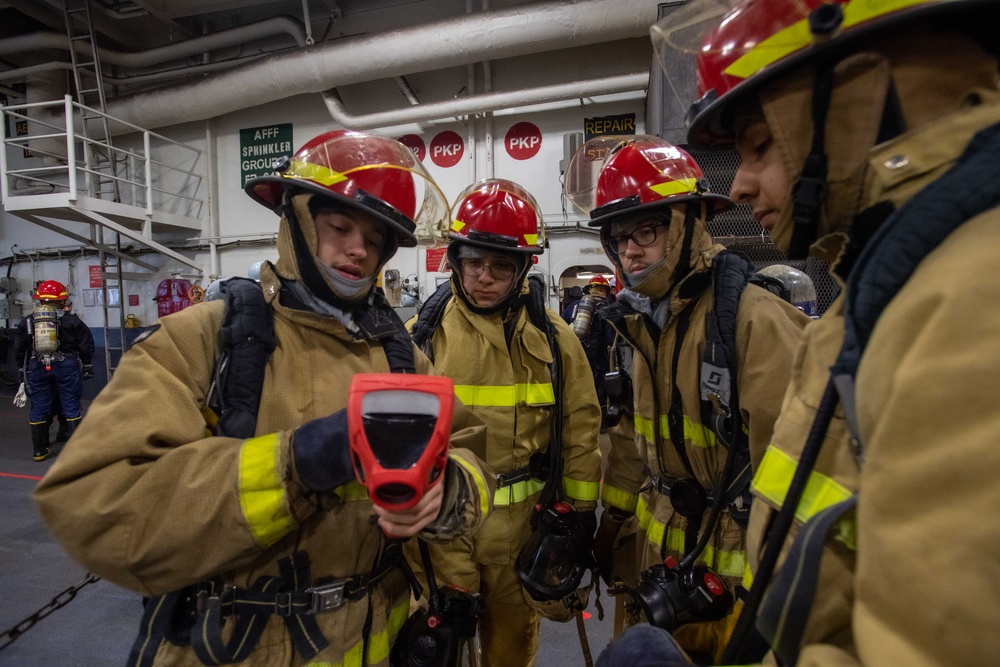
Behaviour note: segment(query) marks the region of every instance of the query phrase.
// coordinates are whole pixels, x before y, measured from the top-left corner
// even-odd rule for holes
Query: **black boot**
[[[65,416],[59,413],[58,417],[59,427],[56,434],[55,442],[66,442],[72,433],[72,431]]]
[[[71,437],[79,425],[82,418],[76,419],[66,419],[65,424],[66,438],[67,442]]]
[[[31,424],[31,432],[33,448],[33,460],[38,461],[44,461],[50,456],[49,443],[49,423],[42,422],[37,424]]]

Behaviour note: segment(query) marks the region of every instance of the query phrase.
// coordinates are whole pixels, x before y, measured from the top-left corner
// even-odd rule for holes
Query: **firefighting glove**
[[[301,485],[312,491],[325,491],[335,488],[353,480],[355,476],[351,461],[348,433],[347,410],[344,408],[326,417],[310,421],[297,428],[292,435],[291,446],[294,463]]]
[[[18,390],[13,400],[14,406],[21,408],[25,406],[27,401],[27,396],[26,392],[25,383],[21,382],[19,386]]]
[[[623,525],[630,515],[623,511],[609,506],[602,514],[600,522],[594,541],[594,554],[597,564],[598,573],[607,585],[611,585],[614,545],[617,537]]]
[[[82,369],[82,380],[88,380],[94,377],[93,364],[83,364]]]

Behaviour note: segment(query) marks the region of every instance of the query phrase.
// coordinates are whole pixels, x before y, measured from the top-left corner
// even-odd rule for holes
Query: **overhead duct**
[[[328,91],[323,93],[324,100],[332,118],[345,127],[362,130],[485,112],[531,105],[609,94],[622,93],[643,90],[648,86],[649,72],[645,72],[522,90],[485,93],[456,98],[434,103],[424,103],[389,111],[360,115],[350,115],[335,95]]]
[[[289,16],[279,16],[239,27],[185,40],[169,45],[135,53],[126,53],[98,47],[99,58],[102,64],[134,69],[157,66],[167,62],[283,34],[291,35],[300,47],[306,46],[306,34],[301,22]],[[30,34],[0,39],[0,57],[13,54],[21,54],[46,49],[68,50],[70,42],[67,35],[53,32],[37,32]],[[78,42],[74,46],[79,53],[89,56],[89,46]]]
[[[110,100],[106,110],[111,116],[148,129],[200,120],[308,93],[318,93],[342,86],[490,60],[502,59],[645,36],[657,13],[658,0],[579,0],[532,4],[504,10],[490,11],[398,30],[319,44],[310,48],[270,56],[200,80]]]

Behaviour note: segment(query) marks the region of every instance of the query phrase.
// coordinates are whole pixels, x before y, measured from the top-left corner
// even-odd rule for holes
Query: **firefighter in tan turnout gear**
[[[587,359],[577,337],[555,311],[544,308],[543,293],[528,275],[534,258],[544,251],[544,230],[536,201],[519,185],[500,179],[489,179],[472,185],[457,198],[447,253],[452,276],[424,305],[412,329],[413,337],[426,350],[440,372],[454,379],[457,397],[487,423],[488,443],[485,461],[497,475],[494,511],[472,539],[432,546],[438,579],[484,594],[485,609],[478,620],[483,665],[521,667],[533,665],[538,642],[539,612],[555,620],[569,620],[587,601],[574,598],[569,609],[559,600],[537,600],[545,594],[519,576],[514,564],[539,521],[531,519],[537,502],[544,497],[542,474],[547,465],[546,454],[558,443],[562,449],[562,477],[552,480],[562,499],[558,509],[576,520],[575,545],[581,553],[549,554],[580,575],[589,560],[600,477],[600,453],[597,446],[601,417]],[[561,430],[561,442],[553,443],[554,426]],[[523,556],[534,563],[534,553]],[[553,375],[553,365],[562,367]]]
[[[689,141],[698,147],[735,146],[743,159],[731,195],[767,215],[776,244],[794,258],[808,253],[831,260],[844,289],[823,316],[806,329],[772,442],[756,474],[749,540],[753,587],[726,664],[759,663],[765,650],[749,631],[756,628],[770,646],[765,665],[992,665],[1000,654],[1000,562],[994,518],[1000,513],[1000,454],[996,435],[1000,426],[1000,345],[998,341],[1000,285],[994,269],[1000,262],[1000,97],[997,55],[1000,2],[967,0],[856,0],[835,4],[770,0],[738,3],[724,17],[717,4],[692,3],[691,10],[709,15],[708,32],[693,29],[690,50],[698,56],[703,97],[690,114]],[[635,643],[659,665],[680,664],[652,651],[649,636]],[[664,44],[688,47],[663,24]],[[637,665],[625,655],[607,665]]]
[[[347,389],[355,373],[428,372],[432,369],[374,285],[379,270],[401,245],[414,246],[414,227],[448,211],[442,194],[409,149],[393,140],[371,134],[337,130],[312,139],[274,174],[248,183],[250,197],[281,214],[277,264],[265,264],[260,274],[267,320],[273,320],[273,349],[262,371],[262,389],[249,398],[260,398],[259,410],[249,416],[249,432],[237,437],[239,405],[224,405],[217,426],[208,393],[219,392],[233,404],[229,385],[255,370],[241,365],[238,345],[223,351],[220,341],[238,313],[228,301],[205,302],[166,317],[126,353],[111,382],[94,402],[75,436],[34,493],[43,517],[70,554],[88,569],[118,584],[151,597],[129,664],[186,665],[239,662],[250,665],[387,665],[390,646],[409,613],[410,588],[401,566],[399,538],[415,535],[431,541],[470,535],[489,512],[494,484],[470,450],[485,451],[483,423],[456,403],[444,483],[435,485],[411,511],[389,512],[374,505],[352,472],[347,435]],[[265,346],[265,331],[254,329],[250,340]],[[222,352],[231,353],[225,372],[215,363]]]
[[[749,480],[768,443],[789,377],[795,346],[808,318],[791,305],[758,285],[746,284],[754,271],[745,259],[712,242],[705,220],[731,206],[729,199],[709,192],[702,170],[686,152],[657,137],[639,135],[611,142],[592,189],[572,190],[572,183],[587,181],[570,174],[570,198],[591,215],[591,226],[600,228],[602,244],[625,285],[615,304],[601,313],[632,350],[631,375],[635,445],[614,437],[602,491],[603,513],[595,551],[603,576],[610,580],[612,569],[628,573],[622,579],[632,622],[654,622],[673,632],[682,646],[708,660],[718,658],[739,609],[736,594],[746,566],[745,528],[749,506]],[[612,545],[624,534],[637,532],[634,564],[613,563]],[[668,594],[666,580],[687,581],[680,571],[711,584],[707,590],[680,590],[679,597]],[[587,145],[577,153],[570,169],[593,169]],[[702,593],[713,602],[705,609],[677,604],[681,598],[699,600]]]

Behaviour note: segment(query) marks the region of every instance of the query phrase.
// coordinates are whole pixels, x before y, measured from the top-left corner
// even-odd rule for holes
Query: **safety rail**
[[[117,181],[121,199],[130,198],[120,203],[144,209],[146,216],[151,218],[158,212],[200,219],[205,200],[198,197],[203,177],[196,172],[202,154],[201,150],[79,104],[67,95],[64,100],[0,106],[5,128],[0,156],[0,192],[3,202],[9,203],[19,197],[43,192],[66,193],[74,203],[81,195],[107,200],[110,193],[99,191],[99,182]],[[85,116],[90,122],[95,118],[105,118],[117,137],[115,141],[89,138],[80,130]],[[111,171],[94,169],[85,155],[87,146],[110,157]],[[26,122],[29,130],[43,133],[16,135],[17,122]],[[45,166],[25,166],[32,157],[42,157]],[[24,151],[24,157],[18,161],[15,152],[18,148]],[[137,139],[141,135],[141,149]]]

